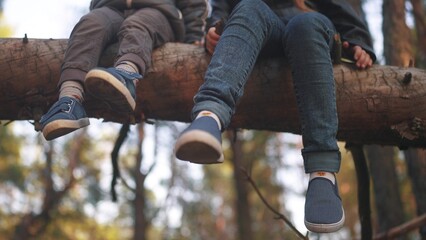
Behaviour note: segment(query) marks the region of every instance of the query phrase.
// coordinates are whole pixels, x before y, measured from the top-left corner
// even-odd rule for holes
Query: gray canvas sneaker
[[[50,108],[46,114],[41,117],[40,122],[42,129],[42,133],[46,140],[52,140],[59,137],[69,133],[78,129],[89,125],[90,123],[85,111],[81,103],[75,99],[70,97],[62,97]]]
[[[178,138],[175,145],[175,154],[178,159],[200,164],[207,164],[222,163],[224,159],[221,142],[221,132],[215,120],[211,117],[206,116],[195,119],[181,134]]]
[[[309,184],[306,196],[305,209],[305,225],[309,231],[320,233],[328,233],[338,231],[343,225],[345,220],[345,216],[341,200],[338,191],[337,181],[334,185],[329,179],[321,177],[316,177],[309,182]]]

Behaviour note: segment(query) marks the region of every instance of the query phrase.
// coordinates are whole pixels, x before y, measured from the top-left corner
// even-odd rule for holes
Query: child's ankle
[[[82,85],[79,81],[75,80],[70,80],[62,83],[60,89],[59,98],[66,97],[71,97],[75,99],[81,103],[84,101],[84,89]]]
[[[133,63],[129,61],[123,61],[119,63],[116,66],[117,69],[120,69],[128,72],[135,73],[139,73],[138,67]]]
[[[221,123],[217,115],[209,111],[202,111],[197,115],[196,119],[200,117],[206,116],[211,117],[217,122],[219,129],[221,129]]]
[[[310,173],[310,177],[309,181],[310,181],[316,178],[320,177],[328,179],[329,179],[334,185],[336,181],[335,177],[335,173],[323,171],[318,171]]]

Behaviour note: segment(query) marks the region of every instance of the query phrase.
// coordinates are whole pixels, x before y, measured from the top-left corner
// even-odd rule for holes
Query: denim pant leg
[[[338,172],[340,165],[340,153],[337,144],[336,136],[338,128],[338,121],[336,105],[335,86],[332,61],[330,54],[330,50],[333,43],[335,29],[330,20],[320,13],[311,12],[298,15],[291,19],[288,23],[284,34],[283,43],[287,57],[291,65],[298,107],[300,114],[304,149],[302,151],[305,169],[307,173],[315,171],[323,171]]]
[[[203,110],[208,110],[216,114],[220,120],[224,129],[229,125],[231,118],[234,113],[236,104],[243,93],[245,85],[261,50],[267,41],[275,38],[279,42],[285,25],[263,1],[255,0],[246,0],[240,2],[234,9],[229,18],[225,26],[224,31],[217,45],[205,75],[205,81],[194,98],[195,105],[192,111],[192,118],[195,118],[198,113]]]
[[[72,31],[64,57],[61,75],[58,85],[59,87],[64,81],[71,80],[78,80],[83,84],[84,79],[87,72],[98,65],[101,54],[107,45],[117,41],[117,33],[124,19],[123,14],[107,7],[102,7],[93,10],[81,18]]]

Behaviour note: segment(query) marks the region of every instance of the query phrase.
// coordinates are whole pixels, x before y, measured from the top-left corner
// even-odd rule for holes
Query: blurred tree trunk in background
[[[252,220],[250,212],[250,208],[247,177],[242,171],[244,164],[244,155],[242,147],[242,140],[240,139],[237,131],[227,131],[227,136],[231,144],[231,148],[232,152],[231,161],[233,165],[233,171],[235,191],[236,192],[235,201],[236,217],[237,221],[236,222],[238,230],[238,239],[243,240],[253,240]]]
[[[377,233],[385,231],[404,222],[404,213],[400,195],[399,184],[396,172],[395,160],[395,148],[391,147],[383,147],[375,145],[365,145],[364,148],[368,160],[373,186],[378,227],[375,232]]]
[[[243,155],[244,159],[242,167],[254,182],[255,186],[249,185],[249,195],[253,234],[252,239],[292,239],[296,236],[285,224],[282,220],[277,218],[277,215],[272,212],[259,197],[254,189],[256,187],[270,206],[290,218],[286,209],[286,202],[287,198],[283,182],[296,181],[298,180],[290,179],[288,175],[282,174],[285,166],[282,158],[284,150],[280,138],[281,134],[267,131],[249,131],[245,130],[238,133],[242,146]]]
[[[360,223],[361,230],[359,234],[355,234],[352,227],[351,230],[351,236],[354,238],[359,236],[363,239],[370,239],[373,234],[373,228],[371,219],[370,180],[370,172],[367,165],[366,158],[364,151],[364,143],[359,144],[355,144],[349,141],[346,142],[346,147],[351,153],[352,160],[354,161],[354,170],[356,171],[357,185],[357,198],[358,208],[357,210],[359,223]],[[362,7],[362,0],[348,0],[348,1],[363,20],[366,24],[368,26],[365,13]],[[345,207],[345,211],[347,214],[349,209]],[[350,226],[349,222],[346,224]],[[342,203],[345,205],[348,203]],[[341,172],[345,169],[341,170]]]
[[[226,131],[222,136],[225,160],[222,164],[202,165],[203,176],[193,179],[189,179],[191,169],[198,168],[198,165],[177,160],[176,166],[183,166],[181,172],[177,173],[175,181],[176,189],[171,191],[178,193],[177,199],[182,208],[182,225],[171,237],[163,239],[188,239],[217,240],[282,239],[295,239],[295,234],[287,228],[282,220],[276,218],[275,214],[270,211],[261,200],[247,180],[246,172],[252,179],[269,204],[279,211],[285,211],[285,205],[283,199],[283,187],[282,179],[288,176],[279,176],[279,172],[282,170],[280,152],[282,148],[269,145],[275,142],[278,134],[265,131],[242,130],[237,132]],[[238,134],[236,139],[233,134]]]
[[[426,15],[425,0],[410,0],[413,8],[413,14],[415,26],[416,39],[415,44],[413,44],[416,55],[416,60],[415,64],[416,66],[424,69],[426,66]]]
[[[85,131],[81,131],[78,136],[74,138],[69,152],[68,167],[68,179],[62,179],[66,181],[62,190],[56,190],[57,187],[55,186],[53,165],[54,159],[53,157],[54,153],[53,142],[49,142],[49,146],[46,149],[45,155],[46,157],[46,165],[43,176],[44,176],[44,196],[40,213],[35,213],[32,211],[22,217],[21,222],[19,222],[15,229],[15,233],[13,239],[17,240],[21,240],[38,238],[43,235],[51,221],[55,219],[54,214],[58,209],[61,202],[64,197],[76,183],[76,179],[74,175],[74,171],[77,167],[80,161],[80,155],[82,151],[83,143],[86,133]]]
[[[395,147],[387,153],[383,153],[383,149],[381,154],[389,158],[382,157],[380,164],[373,169],[376,169],[373,177],[379,181],[375,187],[376,199],[376,203],[379,225],[379,231],[383,232],[403,223],[405,219],[404,209],[402,205],[400,186],[397,180],[396,168],[394,160],[396,152]],[[414,59],[413,55],[411,33],[406,23],[405,0],[385,0],[383,3],[383,23],[382,27],[384,39],[384,56],[386,64],[401,67],[409,67]],[[369,165],[377,164],[372,158]],[[382,195],[384,191],[388,191],[388,195]],[[381,175],[381,181],[377,178]],[[380,155],[380,150],[376,150]],[[384,187],[386,189],[379,189]]]
[[[146,205],[146,200],[144,183],[147,176],[142,173],[141,169],[143,157],[142,143],[143,143],[145,137],[144,130],[144,124],[142,123],[137,125],[138,136],[137,147],[137,153],[135,157],[135,165],[133,175],[135,182],[135,196],[133,201],[134,213],[134,240],[147,240],[147,233],[149,225],[149,222],[146,217],[147,214],[145,210],[147,206]]]
[[[425,182],[426,176],[426,149],[411,149],[406,151],[405,152],[405,156],[407,164],[408,174],[410,176],[412,185],[413,192],[416,200],[416,213],[418,216],[422,215],[426,213],[426,180]],[[422,226],[419,231],[422,239],[426,239],[426,226]]]
[[[377,215],[378,227],[378,232],[383,232],[404,222],[404,209],[402,205],[400,188],[396,172],[395,158],[397,150],[393,147],[383,147],[376,145],[365,147],[373,182],[373,186],[375,197],[375,203]],[[382,5],[383,23],[382,27],[384,43],[384,56],[387,63],[391,62],[398,66],[408,66],[411,57],[410,40],[410,33],[405,21],[405,0],[384,0]]]
[[[394,160],[396,152],[394,147],[383,147],[376,145],[365,145],[359,147],[364,149],[367,158],[373,184],[373,189],[375,196],[375,205],[378,221],[378,231],[381,232],[386,230],[403,222],[404,213],[400,196],[399,185],[398,179],[396,173],[396,168]],[[365,15],[361,5],[361,0],[348,0],[352,5],[365,20]],[[389,6],[389,4],[384,1],[383,6]],[[386,15],[385,11],[382,12]],[[383,20],[384,24],[386,20]]]
[[[386,64],[394,66],[405,67],[409,66],[410,61],[414,60],[413,58],[411,33],[405,21],[406,17],[405,8],[405,0],[383,0],[383,23],[382,27],[384,39],[383,46],[384,44],[384,55]]]
[[[416,200],[416,212],[418,216],[426,213],[426,153],[424,149],[410,148],[404,152],[409,176],[410,176],[414,195]],[[415,28],[414,30],[416,38],[413,40],[414,44],[413,44],[415,56],[412,57],[416,59],[415,64],[418,67],[426,68],[426,14],[425,1],[419,0],[411,0],[411,5],[412,3]],[[422,239],[426,239],[426,226],[423,226],[419,231]]]

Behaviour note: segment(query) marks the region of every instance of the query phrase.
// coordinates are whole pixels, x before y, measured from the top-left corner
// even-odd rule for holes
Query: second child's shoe
[[[222,149],[221,136],[221,132],[215,119],[205,116],[195,119],[188,128],[184,130],[177,140],[175,146],[175,154],[178,159],[200,164],[207,164],[222,163],[224,160]]]
[[[63,97],[56,102],[49,110],[46,114],[41,117],[40,121],[42,128],[42,133],[46,140],[51,140],[59,137],[69,133],[78,129],[89,125],[90,123],[85,111],[81,103],[75,99],[70,97]]]
[[[142,78],[142,75],[115,68],[95,68],[88,72],[85,79],[85,88],[87,92],[93,96],[106,102],[113,110],[123,112],[134,112],[136,104],[135,100],[136,96],[136,88],[133,80]]]
[[[337,182],[334,185],[329,179],[321,177],[317,177],[310,180],[306,196],[305,209],[305,225],[309,231],[320,233],[328,233],[337,231],[343,226],[345,219],[344,211],[343,209],[341,200],[339,196]]]

